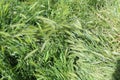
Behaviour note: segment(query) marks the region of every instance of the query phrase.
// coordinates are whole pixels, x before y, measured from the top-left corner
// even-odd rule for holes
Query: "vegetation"
[[[0,0],[0,80],[114,80],[114,76],[116,71],[115,72],[117,61],[120,57],[120,1],[118,0]],[[120,79],[115,79],[116,80]]]

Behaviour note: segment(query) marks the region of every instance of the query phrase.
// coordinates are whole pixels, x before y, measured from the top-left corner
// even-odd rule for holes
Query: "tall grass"
[[[3,80],[112,80],[112,74],[114,73],[116,64],[116,60],[119,59],[120,53],[120,26],[119,28],[120,9],[119,0],[110,0],[112,1],[106,0],[8,0],[1,0],[0,3],[0,79]]]

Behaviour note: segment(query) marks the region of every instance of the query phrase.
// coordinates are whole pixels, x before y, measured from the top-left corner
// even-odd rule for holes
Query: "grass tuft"
[[[120,52],[120,26],[119,28],[120,9],[119,0],[110,0],[112,1],[106,0],[8,0],[10,1],[5,0],[1,0],[0,3],[0,80],[118,80],[119,77],[118,68]],[[117,64],[117,69],[116,67]]]

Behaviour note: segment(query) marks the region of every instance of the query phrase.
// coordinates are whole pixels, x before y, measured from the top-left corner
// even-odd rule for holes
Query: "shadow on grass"
[[[115,71],[113,74],[113,80],[120,80],[120,60],[117,60],[117,63]]]

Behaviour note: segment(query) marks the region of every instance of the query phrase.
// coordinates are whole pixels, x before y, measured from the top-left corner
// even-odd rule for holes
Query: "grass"
[[[119,25],[120,19],[120,9],[119,0],[65,0],[9,0],[1,0],[0,3],[0,80],[120,80],[113,77],[116,76],[116,72],[119,74],[116,68],[116,65],[118,69],[120,55],[120,23]]]

